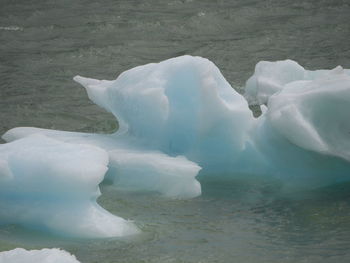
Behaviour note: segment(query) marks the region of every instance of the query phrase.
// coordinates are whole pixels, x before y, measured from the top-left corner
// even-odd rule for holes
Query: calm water
[[[234,88],[241,91],[245,81],[251,74],[256,63],[261,60],[294,59],[309,69],[332,68],[338,65],[350,68],[350,24],[350,2],[346,0],[293,1],[289,0],[243,0],[221,1],[208,0],[96,1],[79,0],[39,1],[0,0],[0,133],[17,126],[32,126],[76,131],[111,132],[117,128],[113,117],[89,102],[84,90],[72,81],[72,77],[77,74],[95,78],[112,79],[125,70],[135,66],[185,54],[198,55],[209,58],[217,65]],[[103,196],[98,200],[104,207],[122,217],[133,219],[144,233],[131,239],[95,240],[64,240],[12,226],[0,227],[0,251],[20,246],[27,248],[61,247],[75,254],[82,263],[143,262],[161,263],[174,262],[243,262],[350,262],[350,185],[340,185],[307,193],[297,193],[292,196],[280,196],[277,186],[239,180],[230,182],[209,182],[202,180],[203,196],[191,200],[183,201],[166,199],[157,195],[121,193],[108,186],[102,186]]]

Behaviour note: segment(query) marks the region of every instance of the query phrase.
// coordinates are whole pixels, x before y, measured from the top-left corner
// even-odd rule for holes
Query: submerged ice
[[[158,63],[136,67],[123,73],[115,80],[111,81],[90,79],[78,76],[73,79],[84,86],[91,100],[114,115],[121,126],[116,133],[107,135],[67,132],[25,127],[10,130],[2,138],[11,143],[0,146],[1,182],[8,182],[12,172],[6,159],[12,144],[14,153],[23,149],[41,146],[47,140],[52,140],[57,144],[68,145],[72,148],[66,151],[53,148],[48,151],[54,153],[48,162],[40,163],[33,159],[19,158],[13,167],[30,167],[18,171],[18,178],[31,178],[26,171],[42,171],[42,166],[50,170],[56,167],[61,158],[72,158],[69,167],[74,170],[74,164],[80,164],[78,191],[85,198],[76,208],[90,205],[106,212],[95,203],[98,184],[103,178],[104,172],[87,169],[104,154],[108,155],[108,161],[104,160],[101,165],[109,168],[104,179],[113,183],[116,189],[135,191],[154,191],[169,197],[188,198],[200,195],[201,188],[196,176],[200,170],[201,176],[208,176],[213,180],[223,177],[229,179],[238,176],[269,178],[280,181],[285,190],[311,189],[350,180],[350,121],[348,117],[350,97],[350,73],[339,67],[331,71],[307,71],[294,61],[262,62],[258,64],[254,74],[248,81],[245,95],[248,101],[231,87],[214,64],[208,60],[200,57],[183,56]],[[42,217],[40,210],[34,213],[42,220],[41,227],[51,223],[52,229],[66,229],[65,220],[51,220],[59,206],[54,207]],[[135,228],[119,217],[121,224],[111,223],[104,228],[116,229],[114,235],[132,233]],[[84,155],[73,154],[81,147],[93,147],[96,153],[96,161],[84,161]],[[55,184],[55,173],[43,177],[54,186],[57,196],[50,198],[55,202],[64,196],[64,187]],[[253,118],[247,102],[265,104],[261,117]],[[16,181],[12,181],[13,187],[0,197],[17,195]],[[89,176],[84,173],[98,174],[100,179],[89,184]],[[11,211],[12,199],[8,198],[4,203]],[[36,195],[34,189],[26,194],[28,198]],[[37,221],[34,215],[22,222]],[[8,221],[18,220],[15,214]],[[58,169],[58,173],[64,174],[68,171]],[[1,214],[0,218],[3,222],[7,216]],[[63,202],[62,209],[70,206]],[[94,218],[97,226],[100,217]],[[37,177],[30,182],[35,185]],[[84,216],[82,211],[76,218]],[[90,159],[95,160],[93,153]],[[84,185],[90,185],[87,190]]]

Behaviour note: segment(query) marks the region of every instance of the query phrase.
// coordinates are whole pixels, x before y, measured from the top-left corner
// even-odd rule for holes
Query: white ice
[[[50,249],[46,248],[39,250],[26,250],[22,248],[18,248],[8,251],[0,252],[0,263],[80,263],[75,256],[63,250],[55,248]]]
[[[327,155],[338,156],[350,162],[350,118],[349,114],[350,106],[350,75],[345,74],[342,70],[336,70],[312,80],[297,81],[289,83],[276,95],[271,96],[268,102],[268,108],[267,117],[275,129],[279,131],[282,135],[294,144],[305,149]]]
[[[180,155],[214,172],[226,171],[228,165],[232,168],[240,166],[235,162],[241,162],[241,152],[245,149],[249,131],[254,121],[246,100],[235,91],[231,87],[214,64],[208,60],[200,57],[183,56],[171,59],[155,64],[150,64],[134,68],[122,73],[115,81],[95,80],[77,76],[74,79],[86,88],[89,98],[97,104],[115,115],[121,128],[113,135],[98,135],[55,132],[48,130],[28,128],[17,128],[9,131],[3,137],[7,142],[34,133],[42,133],[64,141],[89,143],[110,151],[118,149],[146,152],[157,151],[175,158]],[[198,187],[193,181],[191,185],[195,186],[192,196],[198,195]],[[196,175],[191,168],[187,174],[192,178]],[[140,179],[140,184],[146,182]]]
[[[350,71],[338,66],[332,70],[316,70],[314,71],[306,70],[296,62],[291,60],[273,62],[261,61],[256,65],[254,74],[248,80],[246,84],[245,96],[251,105],[260,105],[265,104],[268,108],[266,116],[275,129],[291,142],[300,147],[323,154],[334,155],[350,161],[350,142],[349,138],[350,130],[350,123],[348,114],[349,110],[350,94]]]
[[[284,189],[291,190],[312,189],[350,180],[350,120],[347,116],[350,109],[350,75],[339,67],[332,71],[306,71],[295,62],[289,61],[270,63],[265,62],[258,64],[255,74],[247,83],[247,94],[256,92],[253,101],[262,98],[260,103],[268,103],[260,118],[254,118],[248,107],[248,102],[229,85],[216,66],[208,60],[200,57],[183,56],[158,63],[136,67],[123,73],[115,80],[111,81],[90,79],[77,76],[74,79],[85,87],[91,100],[113,114],[118,120],[120,128],[116,133],[108,135],[67,132],[25,127],[10,130],[2,137],[7,141],[13,141],[25,137],[40,134],[71,145],[90,145],[103,149],[109,156],[108,171],[105,179],[113,182],[116,188],[135,191],[155,191],[167,196],[179,198],[188,198],[198,196],[201,192],[200,185],[195,177],[201,168],[201,176],[209,176],[214,180],[223,177],[229,179],[239,176],[269,178],[280,181]],[[254,88],[249,91],[250,83],[259,83],[263,92]],[[0,163],[5,179],[9,171],[5,163]]]
[[[119,133],[111,135],[90,134],[58,131],[35,128],[15,128],[5,134],[3,137],[6,141],[10,141],[31,135],[40,134],[64,142],[72,144],[78,144],[93,145],[105,150],[108,155],[108,169],[106,177],[117,188],[132,191],[148,191],[157,192],[171,198],[176,198],[183,199],[196,197],[201,194],[201,187],[199,183],[195,178],[201,168],[195,163],[190,161],[182,156],[170,156],[158,150],[153,150],[148,147],[140,146],[136,139],[119,135]]]
[[[99,184],[103,179],[107,170],[108,154],[103,150],[92,145],[72,144],[63,142],[41,135],[33,135],[0,146],[0,224],[15,223],[31,228],[47,231],[61,236],[84,237],[102,237],[123,236],[137,233],[138,229],[130,222],[111,214],[96,203],[96,198],[100,195]]]
[[[254,74],[247,80],[244,95],[250,105],[258,105],[267,104],[269,97],[282,90],[285,85],[292,82],[302,80],[313,80],[321,78],[326,78],[335,74],[343,73],[350,76],[350,70],[344,69],[340,66],[338,66],[332,70],[307,70],[296,62],[292,60],[284,60],[275,62],[261,61],[256,65]]]

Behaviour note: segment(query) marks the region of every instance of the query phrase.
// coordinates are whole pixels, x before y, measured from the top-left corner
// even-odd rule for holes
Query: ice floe
[[[208,176],[212,179],[258,176],[280,181],[285,190],[303,190],[312,189],[350,180],[350,119],[348,115],[350,108],[350,80],[349,71],[338,67],[331,71],[322,70],[308,71],[293,61],[259,62],[254,74],[247,82],[245,98],[231,87],[214,64],[208,60],[200,57],[184,56],[142,66],[125,71],[115,81],[97,80],[78,76],[73,79],[84,86],[91,100],[114,115],[121,126],[115,134],[91,134],[59,131],[27,127],[14,128],[2,136],[8,143],[0,146],[1,185],[9,184],[11,188],[1,187],[1,196],[8,196],[4,205],[11,216],[0,212],[0,219],[31,224],[41,217],[42,225],[78,234],[93,225],[91,236],[107,231],[114,225],[127,223],[123,220],[109,215],[95,203],[99,184],[108,168],[105,178],[112,182],[116,189],[157,192],[169,197],[180,198],[191,198],[200,195],[201,187],[196,177],[200,170],[201,176]],[[35,207],[31,216],[22,218],[15,213],[25,206],[13,200],[28,193],[18,186],[27,182],[34,187],[29,189],[28,197],[34,197],[35,185],[44,186],[43,179],[49,186],[47,193],[39,187],[39,196],[58,194],[53,198],[55,202],[74,192],[69,190],[68,181],[77,182],[76,187],[80,205],[71,205],[76,212],[69,221],[89,220],[86,224],[73,229],[61,220],[57,209],[69,210],[70,203],[64,201],[61,207],[56,205],[44,212]],[[251,103],[265,104],[261,117],[255,118],[247,105]],[[118,228],[109,235],[122,235],[135,231],[129,223],[126,228]],[[93,217],[93,223],[83,213],[95,209],[100,212],[101,217]],[[45,149],[45,143],[52,139],[57,146]],[[33,174],[42,175],[44,170],[50,171],[45,178],[37,177],[30,179]],[[28,149],[42,149],[37,159]],[[15,162],[9,162],[7,158],[12,152],[15,157]],[[66,173],[75,175],[69,180],[65,177]]]

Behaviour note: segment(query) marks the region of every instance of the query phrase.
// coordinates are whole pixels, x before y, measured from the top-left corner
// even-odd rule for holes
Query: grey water
[[[78,74],[89,77],[104,79],[114,79],[123,71],[136,66],[186,54],[202,56],[212,60],[235,89],[242,93],[245,81],[253,72],[255,64],[261,60],[293,59],[309,69],[333,68],[339,65],[350,69],[350,1],[346,0],[265,0],[151,0],[145,1],[121,0],[90,1],[86,0],[0,0],[0,133],[17,126],[31,126],[64,130],[107,133],[118,129],[114,117],[100,109],[89,101],[83,89],[72,81],[72,77]],[[28,248],[59,247],[75,254],[82,263],[143,262],[161,263],[174,262],[236,262],[240,263],[271,262],[350,262],[350,185],[342,184],[305,193],[280,194],[278,184],[240,179],[224,182],[212,182],[201,178],[203,196],[189,200],[170,200],[154,194],[120,192],[107,185],[101,185],[103,194],[98,201],[106,209],[124,218],[132,219],[143,231],[141,235],[132,238],[91,240],[70,240],[9,225],[0,227],[0,251],[21,247]]]

